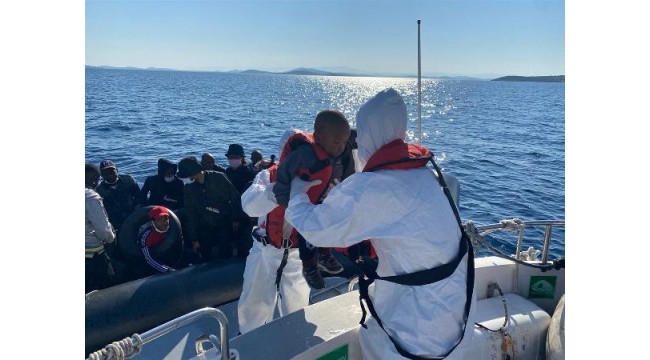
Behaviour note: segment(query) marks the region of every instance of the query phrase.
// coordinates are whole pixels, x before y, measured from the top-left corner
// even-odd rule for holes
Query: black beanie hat
[[[199,162],[195,157],[186,157],[181,160],[178,165],[179,170],[177,174],[178,178],[186,178],[195,175],[203,170],[202,166]]]

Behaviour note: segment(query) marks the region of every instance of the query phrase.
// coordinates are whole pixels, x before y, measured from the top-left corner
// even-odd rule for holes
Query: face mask
[[[228,159],[229,165],[229,166],[233,168],[237,168],[241,165],[242,161],[241,159]]]
[[[117,183],[119,179],[119,177],[117,177],[116,176],[115,181],[111,182],[108,182],[105,178],[104,181],[105,183],[109,185],[113,185]]]
[[[164,179],[167,183],[168,181],[168,183],[173,181],[175,177],[176,176],[165,176]]]
[[[183,178],[182,180],[185,185],[193,184],[194,180],[188,177],[189,178]]]

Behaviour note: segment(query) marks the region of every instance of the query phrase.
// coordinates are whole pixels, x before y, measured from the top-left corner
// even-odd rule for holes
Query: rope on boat
[[[481,235],[477,228],[473,224],[473,222],[469,221],[464,224],[465,228],[469,235],[473,245],[474,249],[474,253],[475,257],[479,255],[480,245],[485,242],[483,236],[488,235],[494,232],[503,230],[517,232],[521,231],[525,226],[524,222],[518,218],[514,218],[512,219],[504,219],[499,222],[504,227],[487,230]],[[471,230],[474,234],[469,234]]]
[[[142,340],[139,334],[134,334],[133,336],[111,343],[102,349],[91,353],[86,360],[122,360],[127,359],[135,355],[139,354],[141,350]]]
[[[516,360],[516,355],[515,351],[514,342],[511,335],[505,330],[508,325],[509,319],[507,304],[503,293],[497,282],[493,283],[495,287],[498,291],[501,298],[505,314],[504,321],[503,325],[498,329],[494,330],[487,327],[477,322],[474,323],[474,325],[487,331],[501,334],[503,338],[502,341],[502,347],[501,347],[503,358],[506,359]]]
[[[502,220],[499,222],[505,227],[488,230],[486,230],[482,235],[476,226],[471,220],[467,221],[463,224],[464,228],[470,239],[474,248],[475,256],[478,256],[478,251],[481,245],[485,246],[497,256],[514,262],[521,265],[540,269],[544,272],[553,269],[559,270],[560,268],[564,268],[564,258],[555,260],[550,263],[544,264],[533,264],[525,262],[502,252],[490,244],[483,236],[487,235],[498,230],[521,231],[525,226],[524,222],[517,218],[510,219]]]

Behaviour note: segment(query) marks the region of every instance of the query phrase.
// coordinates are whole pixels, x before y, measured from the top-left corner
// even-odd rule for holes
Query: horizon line
[[[318,68],[302,67],[298,67],[282,71],[277,71],[263,70],[251,68],[247,69],[216,70],[198,69],[183,69],[159,67],[150,66],[146,67],[130,66],[96,65],[85,64],[85,67],[112,69],[158,71],[200,72],[225,73],[239,73],[253,71],[274,74],[280,74],[293,75],[288,73],[295,71],[302,70],[308,71],[312,70],[326,73],[319,76],[340,76],[363,77],[392,77],[417,78],[417,75],[396,72],[392,73],[388,72],[365,72],[355,69],[350,69],[355,73],[324,70]],[[435,78],[445,77],[456,78],[464,78],[482,80],[489,80],[497,78],[510,76],[527,77],[538,77],[561,76],[565,76],[565,74],[542,75],[490,75],[486,74],[478,75],[463,75],[443,73],[428,73],[422,75],[422,77]],[[320,75],[318,74],[310,74],[313,75]]]

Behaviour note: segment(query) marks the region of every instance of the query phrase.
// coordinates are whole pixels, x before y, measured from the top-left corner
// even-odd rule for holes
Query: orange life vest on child
[[[328,154],[322,147],[315,142],[312,134],[308,133],[296,133],[289,138],[284,147],[281,154],[280,159],[284,160],[291,151],[302,144],[307,143],[313,148],[318,160],[311,167],[298,169],[296,175],[306,181],[321,180],[321,184],[313,186],[306,192],[311,202],[315,204],[319,201],[328,188],[332,173],[332,164]],[[277,248],[281,248],[283,241],[283,229],[285,208],[279,205],[267,215],[266,227],[267,241]],[[290,238],[292,248],[298,247],[298,234],[293,228]],[[270,182],[275,183],[278,165],[274,165],[268,169],[270,173]]]

